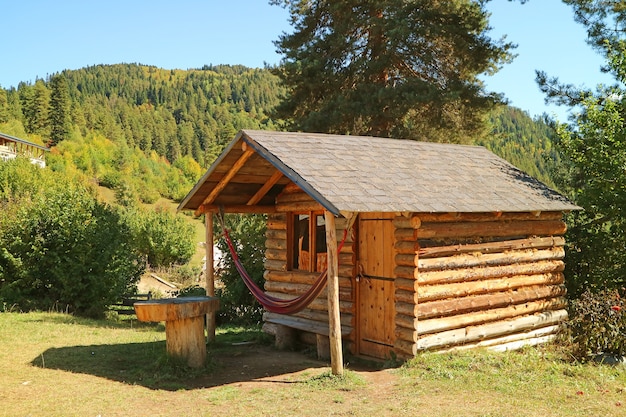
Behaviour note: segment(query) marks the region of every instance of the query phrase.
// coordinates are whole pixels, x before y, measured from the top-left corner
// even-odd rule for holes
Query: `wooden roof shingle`
[[[483,147],[423,142],[408,140],[340,135],[242,130],[181,203],[179,209],[199,209],[210,192],[220,181],[248,146],[254,153],[213,201],[213,205],[244,204],[264,184],[273,172],[280,171],[285,176],[272,187],[258,204],[273,205],[273,200],[288,181],[295,183],[328,210],[336,214],[343,212],[494,212],[567,211],[580,209],[560,194],[515,167]]]

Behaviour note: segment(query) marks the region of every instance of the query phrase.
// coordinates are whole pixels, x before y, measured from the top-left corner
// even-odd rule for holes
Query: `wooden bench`
[[[321,334],[319,335],[329,336],[329,327],[328,323],[321,322],[309,319],[266,312],[263,317],[264,322],[269,323],[286,326],[295,329],[315,334]],[[351,333],[351,326],[342,325],[341,330],[342,336],[347,336]]]
[[[314,342],[316,345],[318,358],[322,359],[326,359],[330,358],[329,332],[329,324],[304,318],[265,312],[263,316],[264,323],[262,329],[266,333],[274,335],[276,347],[280,349],[293,349],[297,338],[296,331],[306,332],[302,335],[307,334],[314,335]],[[350,335],[352,328],[346,325],[341,325],[341,337],[346,337]]]
[[[111,306],[111,310],[123,315],[130,315],[135,314],[134,303],[138,301],[147,301],[152,299],[152,294],[153,293],[149,292],[144,294],[130,294],[123,296],[121,300]]]

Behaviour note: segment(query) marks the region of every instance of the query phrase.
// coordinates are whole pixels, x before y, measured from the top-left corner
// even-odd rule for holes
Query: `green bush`
[[[245,285],[236,268],[224,237],[221,237],[217,242],[218,247],[224,255],[216,269],[216,274],[224,285],[216,290],[216,296],[220,298],[220,309],[217,315],[218,323],[251,324],[259,323],[262,319],[263,309]],[[230,235],[238,252],[239,257],[247,271],[256,283],[262,288],[264,283],[265,237],[266,222],[264,216],[253,216],[234,215],[226,217],[226,226],[229,230]]]
[[[29,198],[37,194],[49,185],[54,185],[46,175],[44,170],[38,168],[31,164],[28,159],[20,157],[10,161],[0,161],[0,204],[5,204]],[[9,212],[8,210],[3,210],[3,216],[0,217],[0,221]]]
[[[191,285],[180,289],[177,293],[176,297],[185,297],[202,296],[206,296],[206,290],[203,288],[197,285]]]
[[[143,263],[132,247],[129,230],[122,222],[117,212],[99,202],[84,184],[57,173],[23,166],[19,176],[11,180],[19,182],[26,176],[41,176],[42,182],[38,191],[34,185],[28,198],[4,199],[6,215],[0,222],[0,303],[15,305],[24,310],[39,309],[59,309],[90,317],[101,317],[108,306],[133,289],[143,270]],[[2,187],[6,191],[11,187]]]
[[[199,266],[195,266],[188,264],[184,264],[182,265],[177,265],[170,269],[169,275],[171,280],[175,282],[180,283],[184,285],[193,285],[200,277],[202,273],[202,268]]]
[[[115,189],[119,186],[122,181],[122,175],[117,171],[113,171],[111,172],[106,172],[100,176],[99,180],[99,184],[104,187],[110,188],[111,189]]]
[[[124,207],[134,207],[138,205],[140,199],[139,194],[134,186],[128,181],[124,180],[120,180],[120,181],[113,189],[115,193],[115,201],[120,205]]]
[[[193,240],[194,232],[193,227],[180,215],[170,213],[163,209],[143,211],[137,207],[127,207],[124,211],[124,217],[131,230],[135,246],[138,251],[147,261],[152,268],[170,267],[176,264],[185,264],[190,260],[195,252],[195,245]]]
[[[139,198],[142,203],[147,204],[154,204],[158,201],[161,196],[159,192],[155,188],[148,186],[145,187],[139,195]]]
[[[602,354],[607,355],[622,356],[626,355],[626,305],[617,290],[606,290],[598,292],[594,292],[587,290],[581,296],[570,303],[570,313],[569,330],[574,346],[574,355],[577,359],[586,360]]]

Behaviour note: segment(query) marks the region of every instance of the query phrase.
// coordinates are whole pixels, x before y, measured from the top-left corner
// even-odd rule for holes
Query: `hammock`
[[[226,228],[223,219],[220,218],[223,233],[235,266],[246,286],[263,307],[270,312],[282,314],[294,314],[304,309],[319,295],[326,284],[327,273],[327,269],[322,272],[307,291],[296,298],[287,300],[271,296],[265,293],[254,281],[246,271],[237,254],[234,245]],[[346,239],[348,230],[345,228],[343,238],[338,247],[338,252],[340,252]]]

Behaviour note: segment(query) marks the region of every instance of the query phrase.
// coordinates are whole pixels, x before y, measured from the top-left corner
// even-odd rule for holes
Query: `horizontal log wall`
[[[566,229],[560,212],[525,213],[415,214],[411,217],[397,217],[394,223],[396,227],[396,353],[401,357],[411,357],[421,350],[439,350],[486,346],[497,349],[509,349],[551,340],[562,322],[567,319],[564,280],[564,233]]]
[[[305,292],[319,275],[315,273],[294,270],[288,271],[287,214],[283,213],[268,215],[266,236],[265,287],[266,292],[272,296],[284,299],[292,299]],[[339,290],[342,333],[347,340],[352,341],[355,316],[354,304],[353,278],[355,274],[355,255],[354,236],[349,233],[339,255]],[[328,309],[326,288],[306,309],[292,315],[284,315],[266,312],[263,317],[265,321],[291,327],[312,333],[328,335]],[[277,211],[297,211],[320,210],[321,206],[296,187],[287,187],[279,197],[277,203]],[[343,239],[344,231],[348,226],[348,220],[341,218],[336,220],[337,238],[339,242]]]

